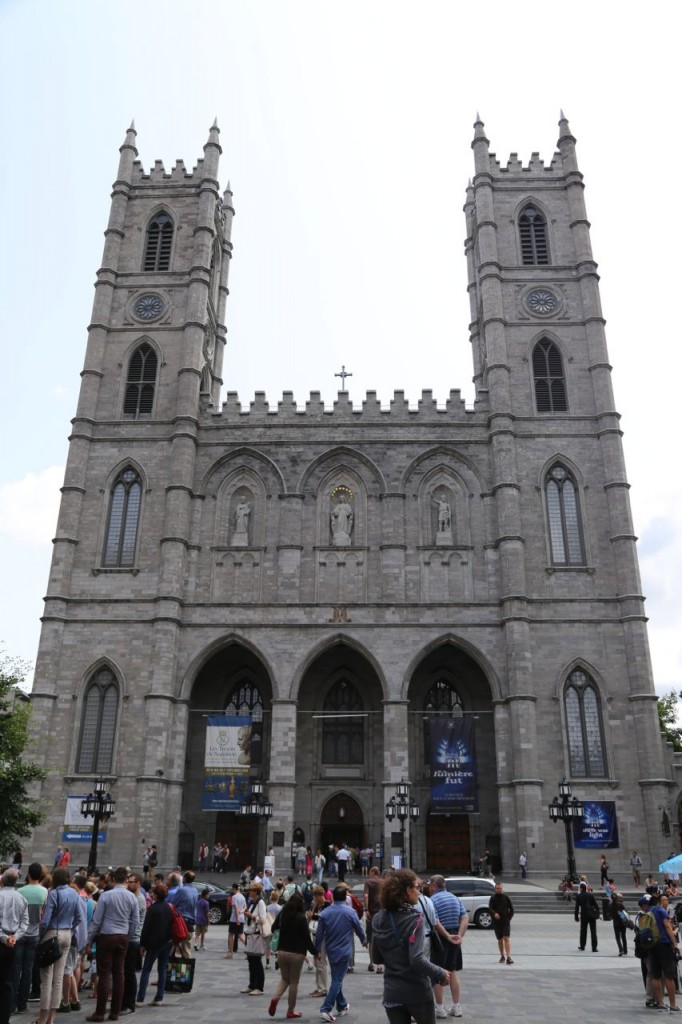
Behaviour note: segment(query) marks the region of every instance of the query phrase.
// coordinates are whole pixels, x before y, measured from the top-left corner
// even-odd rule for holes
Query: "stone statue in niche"
[[[354,516],[352,507],[344,496],[333,507],[331,513],[331,527],[333,544],[337,546],[346,546],[351,545],[352,541],[351,537],[354,520]]]
[[[436,536],[435,540],[436,546],[449,546],[453,545],[451,507],[446,494],[443,491],[439,494],[435,494],[431,497],[437,507],[437,521]]]
[[[251,512],[251,506],[242,495],[239,500],[235,512],[235,527],[232,540],[233,546],[248,546],[249,541],[248,534],[249,519]]]

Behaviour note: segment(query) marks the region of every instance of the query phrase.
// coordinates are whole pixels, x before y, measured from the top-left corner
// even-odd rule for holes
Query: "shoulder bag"
[[[57,934],[47,939],[45,939],[38,943],[35,950],[35,962],[39,968],[47,968],[59,960],[62,954],[61,946]],[[59,924],[59,895],[57,890],[56,901],[56,923]],[[57,931],[58,927],[53,930]]]

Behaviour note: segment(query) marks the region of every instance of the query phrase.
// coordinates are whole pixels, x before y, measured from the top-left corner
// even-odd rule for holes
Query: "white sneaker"
[[[461,1004],[457,1003],[458,1004],[454,1004],[450,1007],[449,1014],[455,1017],[462,1017],[462,1013]]]
[[[435,1004],[435,1016],[438,1018],[447,1018],[447,1013],[443,1005]]]

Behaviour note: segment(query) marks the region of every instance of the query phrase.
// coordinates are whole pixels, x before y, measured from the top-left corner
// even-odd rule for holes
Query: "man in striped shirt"
[[[446,1018],[448,1013],[455,1017],[461,1017],[461,986],[459,976],[462,966],[462,940],[468,926],[468,914],[461,900],[446,889],[445,880],[442,875],[433,875],[430,880],[430,896],[436,911],[438,920],[452,939],[445,945],[446,955],[446,962],[443,966],[450,974],[450,988],[452,1004],[447,1013],[443,1004],[444,986],[434,983],[435,1005],[435,1015],[439,1018]]]

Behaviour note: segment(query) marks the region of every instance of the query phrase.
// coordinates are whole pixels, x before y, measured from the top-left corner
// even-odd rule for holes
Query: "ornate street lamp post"
[[[89,793],[81,802],[81,813],[85,818],[93,816],[92,835],[87,871],[89,875],[97,871],[97,855],[100,824],[107,821],[115,813],[116,805],[111,795],[107,790],[107,781],[101,777],[95,781],[94,792]]]
[[[578,881],[574,847],[572,822],[583,818],[583,803],[576,797],[572,798],[572,791],[570,783],[564,778],[559,786],[559,796],[555,796],[549,807],[549,816],[555,823],[560,820],[564,822],[567,848],[568,880],[572,883]]]
[[[396,795],[390,798],[385,807],[386,818],[391,822],[397,818],[401,826],[401,858],[402,866],[405,867],[405,822],[408,818],[416,822],[420,815],[420,809],[416,802],[409,795],[409,783],[403,780],[396,785]],[[410,864],[411,862],[411,833],[410,835]]]
[[[257,871],[261,863],[258,858],[259,823],[260,819],[268,820],[272,815],[273,811],[273,805],[265,799],[264,784],[258,779],[252,779],[249,799],[240,806],[240,813],[245,816],[253,816],[256,820],[256,829],[254,866]]]

